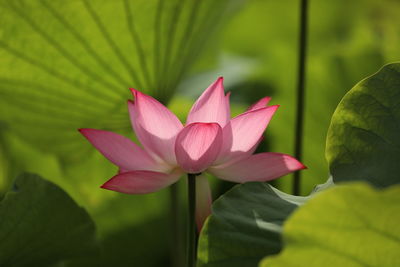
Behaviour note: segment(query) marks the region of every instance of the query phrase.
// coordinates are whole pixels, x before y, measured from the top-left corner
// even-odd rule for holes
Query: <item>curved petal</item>
[[[267,106],[271,99],[271,97],[265,97],[259,100],[255,103],[250,106],[247,110],[248,111],[253,111],[258,109],[267,107]]]
[[[223,127],[227,124],[230,118],[230,114],[229,105],[227,105],[227,101],[229,104],[229,95],[227,98],[224,93],[223,78],[219,77],[216,81],[207,88],[197,100],[192,107],[188,116],[186,124],[190,124],[195,122],[216,123]]]
[[[178,180],[182,173],[180,172],[175,172],[171,174],[161,173],[163,172],[143,171],[131,171],[117,174],[101,186],[101,188],[123,193],[130,194],[145,194],[154,192],[166,187],[174,183]]]
[[[228,121],[229,121],[231,117],[230,104],[230,100],[231,92],[227,92],[227,94],[225,95],[226,115],[228,119]],[[221,127],[223,127],[222,125]]]
[[[137,136],[143,146],[157,156],[170,164],[176,164],[176,161],[174,151],[174,146],[176,137],[179,131],[183,129],[183,125],[173,113],[155,99],[136,90],[131,89],[135,97],[135,102],[128,101],[128,107],[131,119],[132,125]]]
[[[195,178],[196,180],[196,192],[197,190],[196,197],[196,222],[198,230],[198,232],[200,232],[204,223],[206,219],[211,213],[211,209],[212,199],[211,192],[208,180],[206,176],[207,175],[201,174]]]
[[[208,169],[209,172],[218,177],[225,180],[240,183],[255,181],[269,181],[298,170],[305,169],[306,167],[296,159],[286,154],[276,153],[268,152],[270,153],[262,153],[253,155],[248,158],[229,165],[214,167]]]
[[[79,129],[80,133],[98,150],[109,160],[116,165],[125,170],[151,170],[156,171],[161,170],[165,170],[165,165],[164,167],[151,158],[149,154],[144,151],[144,150],[129,139],[121,135],[111,132],[102,130],[90,129]]]
[[[189,173],[200,173],[213,163],[219,154],[222,142],[222,131],[220,126],[216,123],[192,123],[184,128],[178,135],[176,140],[175,151],[178,164],[186,171]]]
[[[269,107],[257,109],[253,111],[246,112],[232,119],[223,130],[223,143],[220,154],[215,164],[219,164],[236,161],[249,156],[253,153],[256,148],[256,146],[262,137],[265,130],[279,106],[275,105]]]

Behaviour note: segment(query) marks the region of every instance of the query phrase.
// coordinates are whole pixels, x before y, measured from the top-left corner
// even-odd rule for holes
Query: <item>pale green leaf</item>
[[[283,233],[285,248],[279,255],[268,257],[261,262],[260,267],[269,267],[280,266],[284,267],[299,266],[315,267],[324,266],[341,266],[356,267],[360,266],[383,267],[400,266],[399,254],[400,248],[400,228],[397,224],[400,220],[400,185],[390,187],[382,191],[377,190],[364,183],[352,183],[354,184],[341,185],[328,190],[318,195],[296,211],[285,224]]]

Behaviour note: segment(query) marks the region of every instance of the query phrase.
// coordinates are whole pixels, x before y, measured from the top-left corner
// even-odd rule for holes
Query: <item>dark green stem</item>
[[[195,220],[196,208],[196,174],[188,174],[188,245],[187,243],[188,249],[188,261],[187,267],[195,267],[197,255],[196,256],[197,248],[197,232]]]
[[[299,43],[299,53],[298,66],[297,89],[297,101],[296,122],[295,145],[295,156],[300,162],[302,159],[302,147],[303,137],[304,115],[304,111],[305,103],[304,105],[305,95],[305,85],[306,63],[307,32],[308,10],[308,0],[301,0],[300,13],[300,20]],[[295,172],[293,182],[293,194],[297,195],[301,194],[300,193],[301,172]]]

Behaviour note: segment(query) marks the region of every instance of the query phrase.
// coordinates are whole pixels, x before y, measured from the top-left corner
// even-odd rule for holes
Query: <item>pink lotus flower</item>
[[[132,88],[135,101],[127,101],[132,125],[142,148],[127,138],[118,134],[102,130],[88,129],[80,129],[81,133],[108,159],[120,168],[120,172],[100,187],[127,194],[143,194],[157,191],[174,183],[185,173],[197,174],[207,172],[221,179],[233,182],[242,183],[252,181],[269,181],[297,170],[304,169],[304,165],[289,155],[269,152],[252,155],[260,141],[265,130],[278,106],[267,106],[270,98],[266,97],[253,104],[247,111],[231,119],[230,115],[229,94],[224,95],[223,78],[220,77],[206,89],[193,106],[184,126],[173,113],[155,99]],[[211,197],[207,179],[203,176],[197,176],[196,181],[198,189],[197,208],[197,222],[200,227],[210,211]]]

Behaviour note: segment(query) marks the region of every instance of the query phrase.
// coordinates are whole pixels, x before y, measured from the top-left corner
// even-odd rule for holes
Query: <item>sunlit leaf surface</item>
[[[207,1],[118,0],[114,1],[96,0],[55,1],[41,0],[20,0],[16,1],[0,0],[0,7],[0,97],[0,119],[3,123],[3,127],[48,152],[55,152],[65,157],[75,159],[81,157],[82,138],[76,133],[76,129],[82,127],[101,128],[123,131],[129,129],[129,123],[126,111],[126,99],[131,98],[128,88],[133,87],[151,94],[163,102],[168,102],[177,86],[205,46],[212,43],[210,37],[218,27],[222,19],[226,18],[237,1]]]
[[[400,98],[400,63],[396,63],[385,66],[377,73],[362,81],[349,91],[340,103],[333,116],[331,125],[328,133],[326,154],[334,181],[341,181],[362,180],[367,181],[377,186],[382,187],[400,183]]]
[[[279,255],[268,257],[260,263],[260,267],[279,266],[285,267],[298,266],[347,266],[351,267],[366,266],[386,267],[400,265],[399,253],[400,249],[400,229],[397,224],[400,219],[400,186],[396,185],[388,188],[383,191],[379,191],[364,183],[356,183],[345,185],[340,185],[318,195],[296,211],[285,224],[283,233],[285,248]]]

